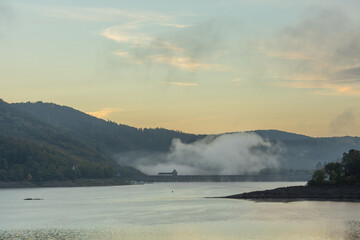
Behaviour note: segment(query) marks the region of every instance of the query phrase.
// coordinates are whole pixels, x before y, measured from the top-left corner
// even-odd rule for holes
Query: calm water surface
[[[0,190],[0,239],[157,239],[250,239],[259,240],[320,239],[337,239],[356,240],[360,239],[360,203],[330,202],[314,202],[306,201],[286,203],[280,203],[268,202],[260,203],[244,200],[218,199],[204,197],[221,196],[262,189],[267,189],[282,186],[298,185],[303,183],[288,183],[284,182],[274,183],[242,182],[240,183],[158,183],[141,185],[102,187],[60,188],[12,189]],[[40,201],[23,201],[28,197],[36,197],[45,199]]]

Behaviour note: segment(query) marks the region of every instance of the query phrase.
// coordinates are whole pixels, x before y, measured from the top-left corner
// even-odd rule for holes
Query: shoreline
[[[222,197],[223,198],[237,199],[250,200],[258,202],[282,202],[305,201],[337,201],[356,202],[360,202],[360,186],[292,186],[290,187],[283,187],[269,190],[248,192],[243,193],[239,194]]]
[[[104,186],[112,186],[129,185],[129,183],[119,179],[78,179],[74,180],[54,181],[33,182],[31,181],[11,181],[7,182],[3,181],[0,181],[0,189],[24,188],[32,188],[55,187],[81,187]]]

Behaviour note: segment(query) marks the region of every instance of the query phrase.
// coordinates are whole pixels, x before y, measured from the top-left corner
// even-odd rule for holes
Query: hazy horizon
[[[50,102],[71,107],[103,119],[140,128],[163,128],[197,134],[213,134],[248,131],[262,129],[273,129],[316,137],[343,136],[360,136],[360,15],[360,2],[354,0],[344,1],[337,0],[303,1],[262,0],[256,1],[184,1],[180,2],[148,1],[83,0],[79,1],[61,0],[50,1],[40,0],[0,0],[0,76],[1,82],[0,97],[8,102]]]

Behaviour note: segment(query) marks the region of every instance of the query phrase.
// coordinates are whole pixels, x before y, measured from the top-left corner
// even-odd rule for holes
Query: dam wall
[[[159,182],[244,182],[249,181],[258,182],[290,181],[288,182],[295,181],[308,181],[313,176],[310,174],[303,174],[301,175],[188,175],[166,176],[162,176],[154,175],[148,176],[148,181]]]

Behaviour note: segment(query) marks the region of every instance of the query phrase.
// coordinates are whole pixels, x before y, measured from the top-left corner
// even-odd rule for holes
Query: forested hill
[[[109,157],[102,153],[92,148],[85,143],[68,133],[62,129],[50,125],[26,112],[0,100],[0,180],[19,180],[30,179],[38,181],[47,180],[59,180],[88,177],[89,178],[95,178],[112,177],[118,171],[121,175],[130,177],[137,171],[118,167],[116,163]]]
[[[306,137],[292,137],[280,140],[276,139],[276,137],[268,139],[277,148],[277,158],[282,168],[289,169],[307,169],[311,170],[322,166],[329,162],[339,161],[345,151],[346,153],[351,149],[360,149],[360,138],[347,136],[341,137],[328,137],[314,138],[304,136]]]
[[[312,139],[311,137],[304,135],[292,133],[276,130],[257,130],[253,131],[250,131],[257,134],[263,138],[263,139],[273,141],[284,141],[303,140],[307,140]]]
[[[89,144],[91,146],[100,151],[110,154],[128,151],[169,151],[171,144],[173,138],[178,138],[187,143],[195,141],[205,136],[184,133],[177,131],[173,131],[160,128],[152,129],[140,129],[100,119],[89,115],[69,107],[56,105],[57,104],[40,102],[32,103],[29,102],[25,103],[17,103],[12,105],[50,124],[66,130],[74,136]]]
[[[140,129],[99,119],[69,107],[56,105],[57,104],[40,102],[32,103],[12,103],[13,111],[16,107],[18,114],[25,115],[34,122],[41,122],[52,127],[52,131],[59,132],[60,136],[67,137],[67,140],[61,141],[68,144],[77,139],[75,146],[80,143],[90,150],[99,154],[105,155],[109,158],[114,156],[114,154],[126,154],[131,151],[142,152],[169,152],[173,138],[177,138],[186,143],[191,143],[206,136],[203,135],[188,134],[159,128],[155,129]],[[360,149],[360,137],[343,137],[315,138],[303,135],[275,130],[257,130],[252,132],[257,134],[267,141],[272,142],[273,149],[257,149],[257,151],[265,151],[265,154],[275,154],[280,164],[280,168],[291,169],[315,169],[316,165],[320,165],[330,161],[335,161],[342,156],[343,153],[353,149]],[[27,135],[30,137],[37,136],[45,141],[55,142],[48,135],[47,131],[42,131],[40,126],[39,130]],[[28,120],[24,120],[23,124],[19,117],[17,124],[31,125]],[[158,161],[153,158],[153,162]]]
[[[303,135],[274,130],[258,130],[252,131],[264,139],[269,141],[276,146],[277,152],[277,156],[282,168],[289,169],[315,169],[316,166],[320,167],[328,162],[339,161],[345,151],[347,152],[351,149],[360,149],[360,138],[347,136],[341,137],[321,137],[315,138]]]

